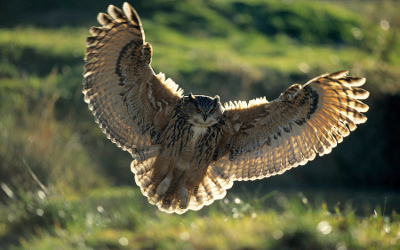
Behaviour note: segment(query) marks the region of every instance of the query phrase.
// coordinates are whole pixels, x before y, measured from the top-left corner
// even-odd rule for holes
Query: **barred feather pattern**
[[[176,197],[175,192],[168,191],[162,198],[156,192],[157,185],[151,180],[154,173],[154,168],[149,167],[154,164],[154,158],[152,158],[140,163],[133,168],[145,170],[145,171],[135,175],[135,181],[140,187],[142,194],[148,197],[149,204],[150,203],[157,206],[159,210],[164,212],[182,214],[190,210],[196,211],[201,209],[205,206],[212,204],[216,200],[223,199],[226,195],[227,191],[226,190],[231,188],[233,184],[233,180],[212,166],[208,168],[206,173],[198,187],[190,197],[188,207],[184,208],[180,207],[178,199]],[[133,161],[132,166],[138,162]]]
[[[282,173],[294,167],[305,164],[314,159],[317,154],[321,156],[328,153],[357,127],[356,125],[366,122],[367,118],[362,113],[368,111],[368,106],[359,100],[368,98],[369,92],[359,88],[365,83],[365,78],[346,76],[348,71],[343,71],[332,74],[321,76],[313,79],[304,85],[294,85],[289,88],[276,100],[269,103],[261,99],[246,108],[242,108],[237,104],[226,105],[226,115],[235,131],[226,146],[229,152],[214,163],[225,175],[230,176],[235,180],[250,180],[259,179]]]
[[[107,137],[124,150],[128,151],[133,155],[152,145],[167,123],[174,105],[180,100],[183,91],[170,79],[165,80],[164,74],[155,75],[150,65],[151,59],[151,45],[144,41],[144,34],[140,20],[135,11],[129,4],[125,3],[123,12],[111,4],[108,9],[109,15],[102,13],[98,14],[98,20],[102,27],[92,27],[89,32],[93,35],[87,38],[86,64],[84,74],[84,99],[88,104],[97,122]]]
[[[212,160],[212,150],[207,149],[215,148],[219,141],[223,130],[224,120],[208,128],[206,132],[198,137],[196,141],[192,139],[194,133],[192,129],[193,125],[187,123],[188,117],[184,117],[183,102],[175,110],[171,120],[166,128],[160,138],[161,144],[161,148],[154,148],[153,152],[158,151],[155,158],[149,158],[153,156],[147,149],[145,153],[151,155],[134,160],[131,165],[132,172],[135,173],[136,183],[140,187],[142,192],[148,199],[150,203],[156,205],[160,210],[165,212],[182,214],[188,210],[200,210],[203,206],[211,204],[214,200],[223,198],[226,194],[226,190],[232,186],[233,182],[226,176],[209,165]],[[171,183],[167,191],[161,195],[156,191],[167,176],[171,176]],[[180,206],[180,202],[179,193],[182,188],[187,190],[189,197],[188,205],[185,207]],[[186,185],[182,186],[182,182],[186,182]],[[145,161],[139,160],[147,158]],[[139,158],[139,152],[136,156]]]

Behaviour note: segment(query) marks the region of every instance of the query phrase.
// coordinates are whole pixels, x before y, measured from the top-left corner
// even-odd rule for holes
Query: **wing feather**
[[[365,82],[364,78],[347,76],[347,70],[331,74],[326,74],[311,80],[302,86],[297,84],[290,87],[276,100],[268,103],[265,98],[252,101],[248,104],[241,102],[231,102],[225,105],[225,112],[230,128],[234,128],[231,136],[226,143],[218,146],[225,149],[226,153],[218,158],[214,164],[235,180],[251,180],[257,178],[262,178],[277,174],[281,174],[289,169],[306,163],[314,159],[317,154],[321,156],[330,153],[332,149],[354,130],[357,125],[366,122],[366,117],[362,113],[368,111],[368,106],[359,100],[368,98],[369,92],[360,88]],[[224,168],[229,160],[231,163],[229,168]]]
[[[86,42],[87,48],[85,60],[87,61],[85,66],[83,87],[84,99],[88,104],[97,122],[109,139],[123,149],[128,151],[138,159],[145,160],[141,157],[137,158],[136,154],[142,150],[148,148],[157,143],[154,136],[161,133],[167,124],[171,109],[182,98],[182,90],[170,79],[165,80],[164,75],[155,75],[150,65],[152,52],[151,45],[144,41],[145,37],[140,19],[136,12],[129,4],[125,3],[122,11],[111,4],[108,8],[108,14],[100,13],[97,18],[102,27],[92,27],[89,31],[92,36],[87,38]]]

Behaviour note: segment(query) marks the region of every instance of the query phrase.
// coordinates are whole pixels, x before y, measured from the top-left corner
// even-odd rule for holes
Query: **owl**
[[[288,170],[313,160],[317,154],[321,156],[328,153],[360,124],[368,120],[362,113],[367,111],[369,107],[359,100],[367,98],[370,93],[358,87],[365,83],[365,78],[347,76],[347,71],[321,75],[302,85],[296,84],[291,86],[275,100],[268,102],[265,97],[249,101],[238,101],[222,104],[218,95],[213,97],[190,94],[186,96],[176,83],[162,74],[155,74],[151,66],[152,46],[145,41],[145,36],[139,16],[128,3],[124,3],[123,11],[110,4],[108,14],[100,13],[97,18],[102,26],[89,29],[92,36],[86,39],[87,49],[83,88],[84,99],[102,130],[110,140],[123,150],[128,151],[133,158],[131,169],[135,176],[135,181],[145,197],[162,211],[181,214],[189,210],[198,210],[218,199],[222,199],[235,180],[239,181],[260,179],[283,173]]]

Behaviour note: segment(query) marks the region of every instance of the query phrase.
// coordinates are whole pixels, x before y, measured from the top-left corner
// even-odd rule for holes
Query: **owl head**
[[[208,127],[213,125],[219,122],[220,118],[222,117],[223,109],[222,105],[221,105],[219,96],[217,94],[214,98],[206,96],[200,95],[194,95],[190,92],[189,96],[185,97],[185,106],[184,111],[188,118],[188,122],[196,126],[201,126]]]

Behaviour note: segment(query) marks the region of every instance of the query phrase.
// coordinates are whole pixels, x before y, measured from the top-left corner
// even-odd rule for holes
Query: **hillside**
[[[398,159],[400,131],[397,127],[400,104],[400,29],[399,2],[352,1],[344,2],[234,0],[182,1],[178,3],[162,0],[132,2],[142,19],[147,41],[152,44],[154,52],[152,64],[155,72],[163,72],[189,93],[212,95],[220,94],[222,101],[252,99],[264,95],[271,101],[293,83],[304,83],[319,74],[347,69],[354,75],[367,77],[366,89],[372,93],[366,103],[370,106],[367,123],[362,125],[330,154],[279,176],[251,183],[236,182],[227,201],[217,202],[202,212],[191,212],[181,218],[158,213],[139,192],[129,168],[131,157],[108,141],[94,122],[81,93],[86,38],[90,27],[96,24],[96,15],[111,3],[121,8],[123,1],[36,1],[6,1],[0,15],[0,185],[0,213],[8,215],[0,219],[0,246],[14,245],[16,250],[26,248],[51,249],[59,245],[69,249],[115,249],[132,247],[116,241],[122,237],[138,243],[137,248],[212,248],[204,239],[212,239],[211,244],[222,241],[221,248],[289,249],[291,244],[305,243],[311,249],[339,249],[341,241],[350,249],[364,249],[370,246],[392,246],[398,241],[399,217],[393,210],[400,210],[398,196],[400,192]],[[322,221],[327,221],[333,233],[325,239],[315,227]],[[254,235],[236,237],[234,231],[244,227],[252,228]],[[289,225],[292,219],[301,226],[294,228]],[[304,202],[304,192],[312,202]],[[285,203],[279,202],[280,196],[289,200]],[[163,227],[171,229],[159,235]],[[212,238],[212,232],[218,232],[219,237]],[[264,242],[261,235],[268,235]]]

